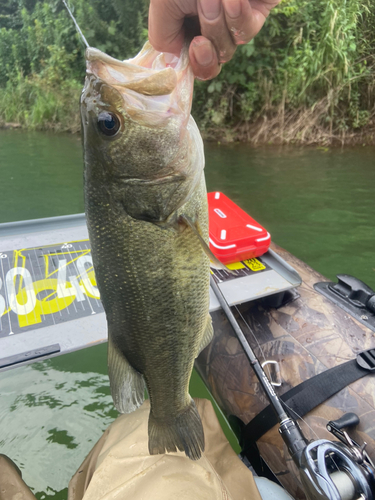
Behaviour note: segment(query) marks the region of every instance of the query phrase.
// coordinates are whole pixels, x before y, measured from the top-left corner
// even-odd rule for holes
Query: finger
[[[227,62],[231,59],[235,51],[236,47],[233,41],[230,33],[227,27],[226,20],[221,0],[198,0],[198,13],[202,35],[206,38],[210,40],[216,49],[219,63]]]
[[[199,36],[194,38],[189,47],[189,58],[195,76],[201,80],[206,80],[214,78],[219,74],[221,67],[218,62],[217,54],[215,49],[210,41],[203,37]]]
[[[177,2],[174,0],[151,0],[149,10],[149,41],[155,49],[161,52],[167,52],[179,55],[183,45],[185,35],[183,25],[185,16],[190,15],[197,15],[196,0],[184,0],[184,2]]]
[[[238,45],[247,43],[255,37],[263,25],[266,18],[266,15],[262,12],[256,9],[252,9],[249,0],[223,0],[223,4],[225,15],[226,23],[234,43]]]

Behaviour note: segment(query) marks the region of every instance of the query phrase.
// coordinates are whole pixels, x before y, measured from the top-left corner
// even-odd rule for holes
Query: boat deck
[[[0,224],[0,371],[43,359],[77,350],[107,341],[106,321],[95,279],[87,228],[84,214]],[[216,280],[230,305],[246,302],[287,290],[300,285],[301,279],[297,272],[271,250],[259,258],[230,265],[235,274],[211,268]],[[218,301],[210,289],[210,313],[220,308]]]

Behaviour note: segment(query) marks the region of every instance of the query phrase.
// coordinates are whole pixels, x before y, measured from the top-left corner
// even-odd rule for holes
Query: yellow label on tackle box
[[[242,262],[234,262],[236,263],[227,264],[226,267],[231,270],[235,270],[244,269],[245,267]]]
[[[258,271],[260,271],[266,269],[266,266],[257,259],[255,258],[251,258],[253,259],[250,259],[243,261],[249,269],[250,269],[255,272]]]

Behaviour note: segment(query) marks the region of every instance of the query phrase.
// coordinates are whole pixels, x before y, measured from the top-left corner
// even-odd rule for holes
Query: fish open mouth
[[[97,49],[89,47],[86,51],[87,73],[94,75],[104,83],[116,89],[123,98],[126,110],[137,110],[167,114],[178,112],[188,116],[190,112],[194,77],[189,62],[187,50],[183,49],[180,57],[157,52],[148,41],[139,54],[131,59],[122,61],[114,58]]]
[[[110,189],[117,206],[134,219],[156,222],[164,222],[187,201],[201,180],[204,163],[203,144],[196,125],[190,114],[193,91],[194,77],[189,61],[187,46],[183,47],[180,57],[157,52],[148,41],[138,55],[132,59],[120,61],[94,48],[86,49],[87,75],[84,91],[81,98],[83,126],[92,133],[89,137],[96,149],[95,141],[104,134],[103,147],[96,150],[106,161],[110,157],[109,181],[111,185]],[[111,129],[113,114],[122,125],[113,134]],[[104,118],[99,123],[99,117],[104,114]],[[105,175],[100,171],[99,176]]]

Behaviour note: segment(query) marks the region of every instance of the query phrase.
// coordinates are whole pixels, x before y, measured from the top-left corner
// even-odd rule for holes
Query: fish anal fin
[[[214,334],[213,326],[212,321],[210,314],[208,314],[205,330],[199,346],[197,356],[209,345],[213,338]]]
[[[190,227],[197,237],[201,245],[203,250],[206,254],[215,267],[226,271],[232,274],[236,275],[236,273],[230,269],[221,262],[219,260],[213,253],[201,235],[201,232],[198,225],[191,220],[188,216],[184,215],[180,215],[178,221],[180,224],[182,223]]]
[[[149,417],[148,431],[149,441],[149,451],[151,455],[160,454],[167,452],[176,452],[177,450],[184,451],[187,457],[193,460],[198,460],[201,456],[205,446],[204,439],[204,433],[202,423],[194,402],[190,397],[190,402],[178,416],[173,419],[166,421],[160,421],[154,417],[151,410]]]
[[[109,334],[108,345],[108,370],[111,392],[115,407],[121,413],[130,413],[137,409],[144,401],[145,383],[143,376],[132,367],[125,357],[117,348],[114,344]]]

